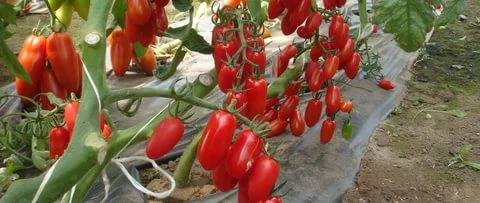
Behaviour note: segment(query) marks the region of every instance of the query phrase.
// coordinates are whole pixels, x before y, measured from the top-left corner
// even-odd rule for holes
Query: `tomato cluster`
[[[77,100],[72,100],[65,105],[63,114],[65,126],[56,126],[50,130],[49,135],[49,141],[50,159],[54,159],[60,157],[68,146],[71,139],[72,135],[74,129],[77,116],[80,106],[80,102]],[[103,112],[99,117],[99,129],[102,134],[103,138],[108,141],[111,135],[111,128],[106,122]]]
[[[165,7],[169,2],[169,0],[157,0],[153,1],[147,0],[128,0],[127,9],[125,15],[125,24],[124,29],[115,29],[111,34],[109,38],[109,42],[111,46],[110,56],[113,69],[115,75],[120,77],[125,75],[131,61],[136,62],[147,76],[152,76],[157,63],[155,56],[152,49],[149,45],[154,44],[156,40],[156,36],[160,35],[166,31],[168,27],[168,19],[165,11]],[[143,56],[136,56],[133,48],[135,43],[138,43],[142,46],[148,48]]]
[[[79,55],[76,51],[71,37],[68,33],[60,32],[53,32],[46,38],[43,36],[31,35],[25,40],[17,57],[20,63],[31,78],[31,83],[16,77],[16,86],[17,94],[26,97],[40,101],[43,109],[53,109],[54,107],[45,94],[43,94],[37,97],[38,94],[51,92],[58,98],[65,99],[70,93],[74,93],[79,97],[81,93],[82,71],[83,65]],[[32,105],[26,99],[21,102],[26,106]]]

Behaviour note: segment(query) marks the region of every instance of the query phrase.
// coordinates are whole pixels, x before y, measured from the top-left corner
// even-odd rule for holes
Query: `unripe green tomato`
[[[75,10],[82,19],[87,20],[89,11],[90,1],[91,0],[74,0],[73,2],[73,6]]]

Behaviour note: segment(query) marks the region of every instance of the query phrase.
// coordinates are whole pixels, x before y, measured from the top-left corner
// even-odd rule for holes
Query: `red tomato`
[[[45,69],[45,70],[42,75],[42,80],[40,84],[40,87],[41,93],[46,93],[51,92],[57,97],[61,99],[65,99],[67,95],[67,93],[65,89],[60,85],[53,72],[51,69]],[[50,110],[54,108],[54,105],[50,103],[49,98],[45,95],[40,96],[40,101],[43,109],[47,109]]]
[[[272,98],[268,98],[266,102],[266,110],[267,110],[274,108],[277,104],[278,106],[278,104],[280,100],[278,97],[274,97]]]
[[[333,37],[333,39],[335,43],[336,48],[341,49],[344,47],[349,37],[349,25],[348,27],[347,23],[343,23],[341,28],[338,33],[336,33]]]
[[[301,136],[304,132],[305,128],[305,122],[299,110],[295,110],[290,117],[289,123],[290,125],[290,129],[293,135],[297,137]]]
[[[282,4],[281,0],[270,0],[268,6],[268,15],[269,19],[273,19],[276,18],[282,14],[285,9],[285,6]]]
[[[281,4],[285,7],[288,8],[292,9],[290,8],[296,7],[298,2],[295,0],[280,0]]]
[[[225,37],[229,33],[228,31],[234,28],[234,26],[232,22],[228,22],[230,23],[227,23],[215,25],[212,31],[212,46],[218,44],[216,43],[222,42],[226,40]]]
[[[56,78],[62,78],[58,81],[64,89],[65,88],[68,92],[75,92],[80,85],[81,82],[78,74],[71,74],[74,73],[78,73],[80,68],[78,63],[76,61],[72,63],[72,59],[76,59],[77,53],[76,53],[72,39],[68,33],[53,32],[47,39],[46,44],[46,54],[48,59]]]
[[[76,100],[75,100],[68,103],[67,104],[64,109],[64,119],[66,126],[66,127],[69,132],[73,132],[74,127],[77,114],[79,110],[79,102]]]
[[[266,107],[267,91],[267,82],[264,78],[260,79],[255,80],[255,79],[250,78],[246,80],[246,86],[245,84],[246,92],[247,103],[246,108],[246,115],[248,118],[252,118],[263,113],[264,112]]]
[[[320,65],[318,61],[314,60],[310,60],[307,64],[305,72],[305,79],[307,82],[308,83],[313,74],[315,70],[320,69]]]
[[[313,71],[312,76],[311,75],[308,81],[307,81],[310,91],[315,92],[319,91],[322,87],[326,80],[325,76],[324,71],[323,69],[319,69],[315,68]]]
[[[391,90],[395,88],[395,86],[392,81],[385,79],[381,79],[383,80],[378,81],[378,84],[377,85],[381,88],[387,90]]]
[[[283,120],[287,120],[293,112],[297,107],[299,103],[299,97],[296,95],[291,96],[287,97],[283,104],[280,107],[279,111],[278,118]]]
[[[323,144],[327,144],[332,138],[335,131],[336,125],[335,121],[330,118],[327,118],[322,124],[320,135],[320,142]]]
[[[336,6],[336,1],[334,0],[323,0],[323,2],[325,9],[330,10],[334,10]]]
[[[308,101],[307,106],[305,110],[305,124],[309,127],[313,127],[319,120],[321,116],[322,108],[322,103],[319,99],[313,98],[312,99]]]
[[[218,84],[219,88],[222,92],[227,93],[233,86],[235,82],[238,72],[239,69],[234,67],[232,67],[226,64],[222,64],[222,66],[218,74]]]
[[[273,70],[273,74],[278,77],[288,68],[288,64],[290,59],[288,58],[282,57],[282,55],[279,55],[276,59],[276,63],[274,65]]]
[[[246,5],[246,0],[241,0],[243,1],[237,0],[223,0],[223,7],[228,6],[226,7],[234,8],[238,7],[240,5],[241,1],[243,5]]]
[[[346,0],[335,0],[336,6],[339,7],[339,8],[344,6],[346,2]]]
[[[148,141],[145,152],[147,157],[151,159],[159,159],[174,148],[175,146],[180,140],[184,133],[184,125],[182,121],[177,117],[166,117],[157,125]]]
[[[154,44],[156,39],[156,35],[157,35],[159,30],[157,27],[157,18],[157,12],[155,11],[155,7],[153,7],[152,13],[150,18],[149,19],[145,24],[141,25],[137,25],[140,32],[141,33],[137,34],[138,40],[143,47],[147,47],[151,44]]]
[[[300,26],[297,30],[297,35],[302,38],[307,39],[308,39],[314,36],[315,34],[315,30],[309,30],[304,26]]]
[[[287,68],[288,67],[289,61],[291,58],[295,57],[298,51],[297,47],[293,44],[291,44],[287,46],[280,52],[278,58],[277,56],[277,61],[276,65],[274,69],[274,72],[276,76],[280,76]]]
[[[268,138],[275,137],[281,135],[285,130],[288,124],[287,121],[283,120],[284,119],[277,118],[269,123],[270,132],[269,133],[267,137]]]
[[[167,31],[168,27],[168,18],[164,7],[163,7],[157,3],[156,10],[155,8],[156,18],[156,28],[157,28],[156,32],[159,33],[157,32],[163,33]]]
[[[305,25],[306,29],[310,31],[316,31],[320,26],[322,22],[323,18],[322,14],[319,12],[314,12],[310,14],[306,20]]]
[[[274,187],[276,181],[279,175],[280,167],[277,161],[265,155],[259,155],[254,161],[250,173],[248,177],[248,196],[250,200],[255,201],[259,201],[266,200],[269,196],[273,187]]]
[[[261,203],[281,203],[283,202],[281,197],[270,197],[270,198],[264,201],[259,202]]]
[[[102,130],[102,136],[104,139],[104,140],[108,141],[110,139],[112,131],[110,126],[106,124],[104,124]]]
[[[316,61],[322,56],[323,52],[323,51],[320,44],[318,43],[317,43],[313,45],[310,51],[310,60],[312,61]]]
[[[295,32],[295,31],[297,27],[294,27],[290,24],[289,19],[291,15],[291,12],[286,12],[288,13],[284,16],[283,17],[281,23],[281,29],[283,34],[285,35],[289,35]]]
[[[329,80],[333,78],[333,77],[336,73],[339,67],[340,61],[338,57],[336,56],[329,56],[326,60],[323,66],[324,74],[324,76],[325,80]]]
[[[345,113],[350,113],[353,107],[353,105],[352,101],[342,101],[340,105],[340,111],[341,111]]]
[[[131,43],[133,43],[139,40],[139,36],[141,32],[139,26],[135,24],[133,19],[126,13],[125,16],[125,26],[124,31],[128,38]]]
[[[214,169],[211,173],[212,178],[214,186],[219,190],[223,192],[226,192],[231,190],[232,189],[237,185],[238,181],[239,180],[234,177],[233,177],[227,173],[226,167],[225,163],[222,163]]]
[[[343,26],[344,22],[344,20],[342,16],[340,15],[334,15],[332,18],[331,22],[329,26],[329,36],[332,38],[334,38],[341,30]]]
[[[299,90],[300,90],[301,86],[301,81],[292,81],[292,82],[288,84],[285,88],[284,94],[286,97],[294,95],[297,95]]]
[[[248,196],[248,176],[245,176],[245,177],[239,180],[238,195],[238,203],[251,203],[251,202]]]
[[[232,91],[229,91],[227,94],[225,102],[226,104],[230,104],[234,98],[236,103],[235,106],[235,108],[238,109],[243,108],[243,110],[241,112],[242,115],[246,114],[245,113],[245,109],[247,101],[246,98],[245,94],[242,92],[238,92],[236,93]]]
[[[167,6],[170,0],[155,0],[155,3],[159,6],[163,7]]]
[[[249,61],[254,63],[256,65],[253,65],[248,62],[245,63],[243,70],[242,78],[245,79],[250,77],[256,68],[257,72],[261,74],[263,74],[265,71],[267,61],[265,52],[263,51],[255,52],[257,51],[252,51],[251,49],[247,49],[246,52],[246,57]]]
[[[83,70],[83,63],[79,54],[77,54],[77,61],[79,67],[81,67],[77,70],[79,70],[78,75],[80,81],[79,85],[76,90],[75,92],[74,90],[74,92],[77,97],[81,97],[82,90]]]
[[[341,96],[340,89],[339,87],[334,85],[330,85],[327,89],[325,98],[326,112],[328,116],[332,116],[333,115],[339,110],[340,106]]]
[[[282,56],[289,59],[293,58],[298,52],[298,48],[293,44],[289,44],[291,45],[288,45],[284,48],[280,54]]]
[[[214,50],[213,54],[215,65],[217,72],[220,71],[221,65],[221,64],[229,62],[229,61],[232,57],[237,51],[239,47],[239,44],[237,40],[232,40],[226,43],[218,43],[214,46]]]
[[[251,162],[258,154],[262,152],[263,148],[263,143],[261,139],[250,129],[246,129],[239,133],[238,138],[234,144],[231,147],[225,159],[225,163],[226,171],[233,177],[238,179],[242,178],[246,174],[249,169]]]
[[[128,37],[126,33],[119,29],[115,29],[111,34],[111,49],[110,54],[112,66],[115,75],[120,77],[124,75],[130,63],[133,53],[133,47],[132,43],[128,39]]]
[[[128,0],[127,5],[127,12],[126,10],[127,15],[131,18],[136,25],[142,25],[146,23],[150,18],[152,14],[152,8],[151,4],[149,0]]]
[[[49,135],[49,149],[50,159],[54,159],[61,156],[64,152],[64,151],[68,146],[70,140],[69,131],[62,127],[55,127],[50,130]]]
[[[268,110],[263,116],[263,121],[270,122],[274,120],[278,117],[278,112],[276,110],[272,109]]]
[[[202,137],[199,143],[197,150],[197,158],[203,168],[207,170],[211,170],[215,168],[222,163],[227,153],[232,140],[233,134],[235,130],[236,126],[236,120],[234,116],[227,112],[219,110],[212,113],[206,126],[203,132]]]
[[[347,77],[351,79],[353,79],[357,76],[359,68],[359,65],[361,60],[361,56],[356,51],[352,56],[349,62],[344,66],[344,70]]]
[[[354,40],[350,39],[349,38],[345,44],[345,45],[342,49],[341,48],[339,53],[337,53],[337,54],[339,58],[340,62],[340,64],[347,64],[351,59],[352,58],[355,47],[355,43]]]
[[[310,13],[312,2],[311,0],[298,0],[296,1],[291,1],[291,3],[296,5],[288,12],[291,13],[291,14],[289,18],[289,22],[292,27],[296,28],[302,24],[308,16]],[[292,8],[292,7],[285,6],[288,8]]]
[[[139,60],[139,64],[140,66],[147,76],[152,76],[153,74],[153,72],[157,65],[157,60],[154,53],[152,48],[150,47],[148,47],[146,52]]]
[[[34,98],[40,91],[40,85],[42,74],[45,68],[46,60],[46,41],[45,37],[41,36],[30,35],[24,42],[20,51],[17,57],[18,60],[28,74],[31,80],[31,84],[19,78],[16,78],[16,88],[17,94],[25,97]],[[22,100],[22,103],[29,104],[28,100]]]

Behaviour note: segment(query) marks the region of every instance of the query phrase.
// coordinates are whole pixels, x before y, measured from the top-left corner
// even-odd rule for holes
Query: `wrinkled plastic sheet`
[[[281,166],[281,174],[277,183],[287,181],[285,188],[293,189],[284,197],[285,202],[340,202],[345,192],[352,187],[355,176],[359,169],[360,162],[370,137],[378,124],[387,116],[403,96],[406,71],[417,57],[418,53],[407,53],[398,48],[391,34],[380,33],[372,36],[368,44],[379,53],[385,76],[390,79],[397,85],[393,91],[385,91],[378,88],[373,81],[357,79],[351,82],[351,86],[347,86],[342,89],[342,97],[353,100],[356,109],[352,114],[351,122],[355,127],[353,140],[349,141],[343,139],[340,132],[345,115],[340,114],[336,117],[337,125],[337,131],[332,141],[326,145],[322,145],[319,141],[320,123],[313,127],[306,130],[305,134],[300,138],[292,136],[287,133],[270,141],[280,145],[278,155]],[[197,75],[212,70],[213,61],[210,55],[204,55],[196,53],[192,53],[181,63],[175,76],[168,80],[162,81],[136,73],[127,73],[126,77],[118,78],[112,75],[108,78],[110,86],[115,88],[126,87],[148,87],[167,88],[178,77],[183,77],[193,82]],[[107,167],[108,175],[111,184],[107,202],[146,202],[146,197],[132,186],[118,168],[112,164]],[[144,122],[163,109],[170,100],[162,98],[145,98],[142,103],[140,110],[134,117],[128,118],[122,115],[114,108],[109,109],[116,124],[121,128],[126,128]],[[269,64],[272,64],[279,47],[291,42],[294,37],[286,37],[277,29],[272,29],[272,37],[266,39]],[[174,150],[158,162],[164,162],[174,159],[179,156],[198,129],[190,127]],[[230,192],[214,194],[192,202],[236,202],[236,190]],[[104,198],[103,180],[99,178],[97,182],[90,190],[87,198],[87,202],[97,202]],[[359,28],[359,21],[356,2],[348,1],[345,10],[350,19],[352,29]],[[200,34],[210,41],[212,25],[209,18],[200,18],[198,28]],[[144,155],[145,141],[130,147],[120,155],[124,157],[138,155]],[[199,123],[205,123],[210,111],[194,107],[192,111]],[[20,110],[19,100],[11,100],[7,106],[0,110],[0,114]],[[214,102],[221,102],[224,96],[217,88],[205,98]],[[138,172],[135,167],[146,164],[141,162],[134,162],[128,167],[132,174],[138,176]],[[306,102],[312,97],[308,94],[302,97],[300,105],[302,112],[305,108]],[[12,84],[1,89],[7,92],[15,92]],[[107,54],[107,68],[111,66]],[[267,75],[268,80],[273,79]],[[327,25],[322,25],[325,30]]]

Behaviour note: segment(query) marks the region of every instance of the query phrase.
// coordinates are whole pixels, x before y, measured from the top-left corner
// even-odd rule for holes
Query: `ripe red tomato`
[[[157,125],[148,141],[145,152],[147,157],[151,159],[159,159],[174,148],[175,146],[180,140],[184,133],[185,128],[183,122],[177,117],[166,117]]]
[[[274,75],[279,76],[287,69],[289,62],[290,59],[294,57],[297,53],[298,51],[297,47],[293,44],[289,44],[291,45],[286,46],[278,55],[276,63],[274,67]]]
[[[139,26],[135,24],[133,19],[126,13],[125,16],[125,24],[124,31],[128,38],[131,43],[133,43],[139,40],[139,36],[141,32]]]
[[[322,108],[322,103],[319,99],[313,98],[312,99],[308,101],[307,106],[305,110],[305,122],[308,127],[313,127],[319,120],[321,116]]]
[[[274,108],[277,104],[278,106],[278,104],[280,100],[278,97],[271,97],[273,98],[268,98],[266,102],[266,110],[267,110]]]
[[[291,15],[291,12],[287,12],[287,14],[283,16],[281,23],[281,29],[283,34],[285,35],[289,35],[295,32],[295,31],[297,27],[294,27],[290,24],[289,19]]]
[[[45,37],[41,36],[30,35],[24,42],[20,51],[17,57],[18,60],[28,74],[31,80],[31,84],[19,78],[16,78],[16,88],[17,94],[23,96],[27,97],[32,98],[40,92],[40,83],[43,70],[44,72],[46,61],[46,41]],[[26,105],[30,103],[26,100],[21,100]]]
[[[242,178],[246,174],[249,169],[249,164],[258,154],[262,152],[263,148],[263,143],[261,139],[250,129],[246,129],[239,133],[238,138],[235,143],[231,146],[229,151],[225,159],[225,163],[226,171],[233,177],[238,179]]]
[[[259,202],[261,203],[281,203],[283,202],[281,197],[270,197],[270,198],[264,201]]]
[[[238,195],[238,203],[251,203],[251,202],[248,196],[248,176],[245,176],[245,177],[239,180]]]
[[[335,0],[336,6],[339,7],[339,8],[344,6],[346,2],[346,0]]]
[[[329,27],[329,37],[334,38],[341,30],[343,26],[344,22],[344,20],[342,16],[340,15],[334,15],[331,20]]]
[[[197,150],[197,158],[203,168],[207,170],[211,170],[215,168],[222,163],[227,153],[232,140],[233,134],[235,130],[236,126],[236,118],[228,112],[218,110],[212,113],[206,126],[204,130],[200,141]]]
[[[293,58],[298,52],[298,48],[293,44],[290,44],[288,45],[284,48],[280,54],[280,56],[282,56],[289,59]]]
[[[322,14],[319,12],[314,12],[310,14],[306,20],[305,24],[305,28],[310,31],[316,31],[320,26],[322,22],[323,18]]]
[[[270,122],[274,120],[278,117],[278,112],[276,110],[272,109],[268,110],[267,111],[263,116],[263,121]]]
[[[66,125],[66,129],[70,132],[74,132],[73,131],[75,124],[75,122],[79,108],[80,103],[76,100],[74,100],[67,103],[67,104],[64,108],[64,120]]]
[[[339,57],[340,63],[341,64],[343,65],[348,63],[351,59],[352,58],[355,47],[355,43],[353,39],[348,39],[346,43],[345,42],[345,46],[342,49],[341,48],[339,53],[337,53],[338,57]]]
[[[296,7],[298,2],[295,0],[280,0],[281,4],[285,7],[287,8],[291,8]]]
[[[287,97],[284,102],[280,107],[279,110],[278,118],[283,120],[287,120],[293,112],[297,107],[299,103],[299,98],[297,95],[293,95],[288,97]]]
[[[104,139],[104,140],[108,141],[110,139],[112,131],[110,126],[106,124],[104,124],[102,130],[102,136]]]
[[[344,66],[344,70],[347,77],[351,79],[354,79],[357,75],[359,69],[359,65],[361,61],[361,56],[356,51],[352,56],[349,62]]]
[[[301,81],[296,80],[298,81],[293,81],[286,86],[285,89],[284,94],[286,97],[294,95],[297,95],[299,90],[300,90],[301,86]]]
[[[281,0],[270,0],[268,6],[268,15],[269,19],[273,19],[276,18],[282,14],[285,9],[285,6],[282,4]]]
[[[332,138],[335,131],[336,125],[335,121],[330,118],[327,118],[322,124],[320,135],[320,142],[323,144],[327,144]]]
[[[290,125],[290,129],[293,135],[297,137],[301,136],[304,132],[305,128],[305,122],[299,110],[295,110],[290,117],[289,123]]]
[[[318,61],[314,60],[310,60],[307,64],[305,72],[305,79],[307,82],[307,84],[310,80],[313,74],[316,69],[320,69],[320,63]]]
[[[225,43],[217,43],[214,47],[213,55],[215,64],[215,69],[216,67],[217,73],[221,68],[223,63],[228,63],[229,61],[232,57],[237,51],[239,47],[239,41],[234,39]]]
[[[155,0],[155,3],[159,6],[163,7],[167,6],[170,0]]]
[[[246,95],[242,92],[237,92],[229,91],[226,96],[225,102],[226,104],[230,104],[234,98],[236,103],[235,106],[235,108],[238,109],[243,108],[243,110],[241,112],[242,115],[245,115],[245,109],[247,101],[246,99]]]
[[[111,34],[111,49],[110,54],[113,71],[115,75],[120,77],[124,75],[130,63],[133,53],[133,47],[132,43],[128,39],[128,37],[126,33],[119,29],[115,29]]]
[[[263,51],[254,51],[250,49],[246,49],[246,57],[249,61],[254,63],[256,66],[253,65],[248,62],[246,62],[243,68],[243,72],[242,77],[244,80],[250,77],[254,72],[255,68],[255,66],[258,73],[263,74],[265,71],[267,61],[265,52]]]
[[[213,46],[220,42],[223,42],[228,39],[226,39],[228,33],[231,33],[230,30],[234,28],[234,24],[232,22],[228,22],[228,23],[219,24],[215,25],[212,31],[212,46]]]
[[[322,56],[323,52],[323,51],[320,44],[318,43],[317,43],[313,45],[310,51],[310,60],[312,61],[316,61]]]
[[[64,151],[68,146],[70,140],[69,131],[62,127],[55,127],[50,130],[49,135],[49,149],[50,159],[53,159],[61,156],[65,152]]]
[[[345,113],[350,113],[353,107],[353,105],[352,101],[342,101],[340,105],[340,111],[341,111]]]
[[[40,84],[40,87],[41,93],[46,93],[51,92],[57,97],[61,99],[65,99],[67,95],[67,91],[60,85],[54,74],[52,70],[47,68],[43,73],[42,76],[42,80]],[[42,106],[43,109],[51,110],[56,106],[52,105],[46,95],[42,95],[41,97],[40,95],[40,102]]]
[[[323,0],[323,2],[325,9],[330,10],[334,10],[336,7],[336,1],[334,0]]]
[[[269,133],[267,137],[268,138],[275,137],[281,135],[285,130],[288,124],[284,119],[277,118],[269,123],[270,132]]]
[[[296,28],[302,24],[306,19],[310,13],[310,10],[312,5],[312,1],[310,0],[299,0],[297,1],[291,1],[293,5],[294,3],[293,9],[292,9],[287,12],[291,13],[291,14],[288,19],[291,26],[295,28]],[[291,7],[285,6],[288,8],[293,8]]]
[[[147,22],[150,18],[152,14],[152,8],[151,4],[149,0],[128,0],[127,5],[127,14],[133,21],[136,25],[142,25],[147,23]]]
[[[312,77],[311,75],[308,81],[307,79],[308,86],[310,90],[310,91],[315,92],[319,91],[322,87],[326,80],[324,72],[324,70],[322,69],[315,68],[316,69],[313,69]]]
[[[339,110],[340,106],[341,96],[340,89],[339,87],[334,85],[330,85],[327,89],[326,95],[325,98],[326,112],[328,116],[332,116],[333,115]]]
[[[335,44],[336,48],[341,49],[344,47],[349,37],[349,27],[346,22],[341,25],[341,29],[333,36],[333,40]]]
[[[160,32],[160,34],[166,32],[168,28],[168,18],[164,7],[157,3],[155,10],[156,22],[156,31],[157,33]]]
[[[220,70],[218,74],[218,84],[219,88],[222,92],[227,93],[233,86],[236,80],[236,79],[238,72],[239,69],[235,67],[230,66],[226,64],[222,64]]]
[[[231,176],[227,171],[225,163],[222,163],[214,169],[211,173],[212,178],[214,186],[219,190],[223,192],[225,192],[229,191],[234,188],[237,184],[238,183],[238,179],[234,177]]]
[[[315,34],[315,30],[308,30],[305,26],[302,26],[298,27],[297,31],[297,35],[302,38],[307,39],[308,39],[314,36]]]
[[[47,38],[46,45],[46,55],[48,59],[54,74],[56,78],[62,78],[58,81],[64,89],[65,88],[68,92],[75,92],[79,87],[81,82],[78,73],[80,68],[78,63],[76,61],[72,63],[72,59],[76,59],[77,53],[76,53],[72,39],[68,33],[54,32]]]
[[[280,167],[277,161],[265,155],[259,155],[254,161],[250,173],[248,177],[248,196],[250,200],[255,201],[259,201],[266,200],[269,196],[273,187],[274,187],[276,181],[279,175]]]
[[[391,81],[387,79],[383,79],[377,82],[379,83],[377,85],[381,88],[387,90],[391,90],[395,88],[395,86],[392,81]]]
[[[329,80],[333,78],[333,77],[336,73],[339,67],[340,61],[338,57],[336,56],[329,56],[326,60],[323,66],[324,74],[324,76],[325,80]]]
[[[153,74],[153,72],[157,65],[157,60],[154,53],[152,48],[150,47],[148,47],[146,52],[139,60],[139,64],[140,66],[147,76],[152,76]]]
[[[267,82],[264,78],[258,79],[254,79],[250,78],[246,80],[245,90],[247,100],[246,111],[246,115],[248,118],[252,118],[263,113],[264,112],[266,107],[267,91],[268,90],[267,86]]]

